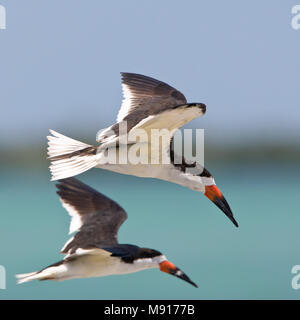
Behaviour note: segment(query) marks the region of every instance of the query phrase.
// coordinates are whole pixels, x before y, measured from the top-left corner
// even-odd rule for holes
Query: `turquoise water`
[[[49,175],[46,169],[5,167],[1,167],[0,194],[1,221],[0,226],[0,264],[5,266],[7,274],[7,290],[0,290],[0,299],[218,299],[300,299],[300,292],[291,288],[291,266],[300,264],[299,243],[300,214],[299,209],[299,183],[300,173],[298,167],[287,164],[281,166],[226,164],[226,166],[215,165],[208,167],[215,175],[217,184],[223,192],[231,206],[240,227],[236,229],[220,210],[201,194],[167,182],[124,176],[95,169],[83,174],[79,178],[120,203],[128,213],[129,217],[120,230],[119,241],[157,249],[165,254],[169,260],[185,271],[190,278],[199,285],[197,289],[180,280],[154,269],[127,275],[100,278],[71,280],[63,282],[32,282],[16,286],[14,274],[35,271],[61,259],[59,251],[67,238],[69,216],[61,206],[55,191],[54,183],[49,182]]]

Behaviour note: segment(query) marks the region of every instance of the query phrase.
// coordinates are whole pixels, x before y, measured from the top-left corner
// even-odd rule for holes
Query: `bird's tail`
[[[55,267],[53,268],[48,267],[43,270],[36,272],[22,274],[18,274],[15,276],[17,279],[17,283],[20,284],[34,280],[39,280],[41,281],[46,280],[50,280],[59,281],[60,279],[59,270],[60,269]],[[58,270],[58,271],[56,270],[57,268]]]
[[[39,271],[28,273],[22,274],[18,274],[15,276],[17,279],[17,283],[19,284],[27,282],[34,280],[52,280],[57,281],[64,280],[68,270],[67,269],[65,262],[65,260],[62,260],[47,267]]]
[[[16,275],[17,281],[18,285],[19,284],[31,281],[37,279],[39,279],[38,274],[38,272],[30,272],[32,273],[18,274]]]
[[[48,269],[46,269],[41,271],[28,273],[22,274],[17,274],[16,276],[18,285],[19,284],[27,282],[34,280],[41,280],[39,281],[46,280],[56,280],[55,274],[53,272],[49,272]]]
[[[74,176],[86,171],[96,166],[97,164],[97,147],[92,146],[70,138],[63,135],[52,130],[50,130],[51,135],[47,137],[48,141],[48,157],[51,161],[50,170],[52,175],[51,180],[58,180]]]

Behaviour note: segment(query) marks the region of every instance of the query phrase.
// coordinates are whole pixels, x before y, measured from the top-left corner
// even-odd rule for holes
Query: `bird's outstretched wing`
[[[161,81],[143,75],[132,73],[121,73],[122,77],[123,101],[117,117],[117,123],[98,134],[96,140],[101,143],[115,142],[121,134],[119,131],[121,122],[126,123],[127,134],[137,129],[143,129],[147,131],[151,129],[161,129],[176,130],[186,123],[197,117],[201,116],[204,113],[197,107],[191,106],[187,108],[187,101],[184,95],[176,89]]]
[[[68,178],[59,181],[57,185],[57,193],[60,197],[63,206],[68,212],[71,217],[70,229],[70,233],[77,231],[74,237],[67,242],[61,251],[62,253],[69,254],[75,253],[77,249],[85,249],[100,248],[104,246],[110,246],[118,243],[117,236],[118,231],[121,225],[127,218],[127,214],[118,204],[85,184],[74,178]]]
[[[121,73],[122,77],[122,85],[124,100],[123,98],[122,104],[117,117],[117,122],[132,118],[133,114],[137,119],[139,115],[144,118],[145,116],[159,113],[165,110],[187,102],[185,96],[179,91],[165,83],[155,79],[142,75],[131,73]]]

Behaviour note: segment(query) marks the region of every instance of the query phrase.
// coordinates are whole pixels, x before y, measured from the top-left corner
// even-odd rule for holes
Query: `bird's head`
[[[177,277],[189,283],[195,287],[198,288],[198,286],[193,282],[190,279],[185,273],[174,265],[174,264],[167,260],[165,260],[159,263],[159,267],[160,271],[164,272]]]

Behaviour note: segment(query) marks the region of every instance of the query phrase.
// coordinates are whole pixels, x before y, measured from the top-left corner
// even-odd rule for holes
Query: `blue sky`
[[[207,115],[192,122],[189,127],[205,128],[207,137],[218,142],[226,143],[262,140],[272,142],[298,141],[300,134],[299,124],[300,114],[299,84],[300,54],[300,31],[291,29],[292,7],[300,2],[296,0],[272,0],[245,2],[235,0],[219,1],[136,1],[76,1],[0,0],[7,10],[7,30],[0,30],[0,102],[1,108],[0,145],[10,145],[43,143],[49,127],[73,137],[78,133],[85,133],[93,143],[98,129],[108,126],[115,120],[121,101],[120,71],[125,71],[145,74],[167,82],[182,91],[190,102],[204,102],[207,106]]]

